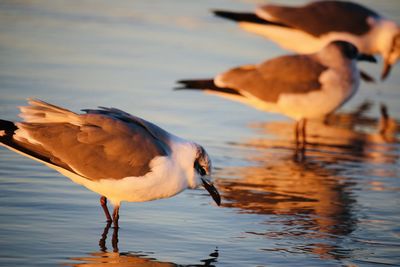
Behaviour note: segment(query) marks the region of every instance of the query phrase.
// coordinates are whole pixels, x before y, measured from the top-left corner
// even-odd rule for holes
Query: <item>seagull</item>
[[[218,75],[214,79],[194,80],[181,80],[176,82],[180,84],[177,90],[189,89],[194,90],[202,90],[209,93],[247,104],[263,111],[281,113],[296,120],[295,131],[295,140],[298,145],[300,131],[303,139],[302,144],[306,144],[306,125],[307,119],[320,118],[334,111],[346,102],[358,90],[360,75],[356,64],[356,60],[370,60],[359,55],[356,47],[350,43],[343,41],[333,41],[317,53],[302,55],[287,55],[268,60],[256,65],[246,65],[234,68]]]
[[[119,210],[121,201],[136,202],[142,202],[171,197],[188,188],[194,189],[202,184],[219,206],[221,201],[218,191],[210,181],[211,169],[211,160],[204,148],[196,143],[188,141],[171,134],[152,123],[115,108],[85,109],[83,114],[78,114],[66,109],[35,99],[28,99],[29,106],[20,107],[22,122],[15,122],[0,120],[0,144],[15,152],[42,163],[66,176],[74,182],[83,186],[101,195],[100,202],[108,222],[113,222],[118,229]],[[114,208],[112,218],[107,207],[107,198],[113,204]]]
[[[394,21],[383,17],[373,10],[356,3],[341,1],[316,1],[297,7],[271,4],[260,6],[252,13],[235,12],[218,10],[213,11],[215,15],[238,22],[243,29],[263,36],[276,42],[284,48],[299,53],[313,53],[318,51],[334,40],[343,40],[353,43],[361,53],[370,55],[379,54],[383,57],[384,64],[381,76],[382,81],[389,75],[391,68],[398,60],[400,56],[400,26]]]

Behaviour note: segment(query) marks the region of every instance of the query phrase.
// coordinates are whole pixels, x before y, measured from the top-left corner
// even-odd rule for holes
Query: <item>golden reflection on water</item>
[[[152,267],[185,267],[186,265],[178,265],[171,262],[163,262],[158,260],[153,257],[151,252],[120,252],[118,245],[118,228],[111,227],[111,223],[107,223],[99,241],[99,246],[100,250],[89,254],[87,256],[71,258],[70,260],[80,262],[73,264],[66,264],[66,266],[83,267],[88,267],[92,266],[101,267]],[[186,266],[214,266],[213,263],[216,262],[219,255],[217,250],[209,255],[210,257],[206,259],[200,260],[201,264],[188,265]],[[107,237],[109,237],[112,248],[112,252],[108,250],[106,245]],[[109,233],[111,229],[113,233]]]
[[[277,122],[253,125],[264,133],[266,138],[251,139],[235,145],[256,150],[246,160],[255,163],[250,166],[231,167],[219,170],[216,183],[222,194],[223,206],[236,209],[240,213],[268,215],[268,231],[246,231],[250,234],[285,240],[289,237],[300,237],[304,239],[304,245],[296,248],[302,252],[315,254],[323,258],[335,258],[347,253],[335,243],[335,238],[350,234],[356,227],[357,219],[352,211],[356,203],[354,195],[358,181],[351,178],[353,164],[362,164],[366,162],[374,164],[392,164],[399,160],[398,148],[390,143],[398,143],[399,124],[386,116],[379,120],[367,117],[365,113],[370,108],[370,104],[363,104],[353,113],[333,115],[325,122],[310,122],[307,129],[307,145],[304,154],[299,154],[292,139],[293,123]],[[382,167],[368,173],[377,176],[388,175]],[[371,190],[385,190],[380,181],[372,182]],[[389,120],[390,129],[382,130],[382,120]],[[278,251],[281,248],[265,249]]]
[[[389,116],[385,106],[381,105],[385,110],[386,115],[378,119],[369,117],[365,114],[372,108],[372,104],[365,102],[352,112],[333,114],[326,118],[324,122],[320,121],[310,121],[307,125],[307,152],[305,156],[313,157],[317,157],[325,162],[335,163],[339,161],[357,162],[376,163],[376,164],[385,163],[394,164],[398,158],[398,149],[394,144],[399,143],[400,123]],[[287,122],[273,122],[271,123],[264,123],[252,124],[253,127],[265,134],[271,135],[277,138],[247,140],[243,145],[261,149],[273,149],[266,153],[271,153],[282,150],[293,150],[292,137],[292,124]],[[302,155],[295,155],[296,158]]]
[[[176,266],[175,264],[166,262],[160,262],[150,258],[143,258],[147,255],[143,255],[132,253],[106,252],[95,252],[86,257],[73,258],[72,260],[81,261],[83,262],[71,265],[70,266],[80,267],[84,267],[95,266],[102,267],[100,266],[109,267],[115,266],[122,267],[156,267],[169,267]]]

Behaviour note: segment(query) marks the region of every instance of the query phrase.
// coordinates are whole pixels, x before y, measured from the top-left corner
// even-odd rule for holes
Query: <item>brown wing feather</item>
[[[267,13],[268,15],[273,17],[274,21],[279,22],[297,29],[299,29],[315,36],[319,36],[331,31],[342,32],[350,32],[357,35],[365,34],[370,28],[367,21],[368,16],[376,18],[380,17],[377,13],[365,7],[355,3],[338,1],[318,1],[299,7],[292,7],[276,5],[266,5],[258,8],[257,14],[264,17],[263,13]]]
[[[41,145],[35,144],[22,140],[16,142],[22,146],[37,153],[46,155],[52,163],[65,168],[70,169],[87,178],[92,180],[96,180],[105,178],[120,179],[129,176],[142,176],[151,170],[149,164],[153,157],[167,155],[167,151],[164,148],[166,145],[149,133],[146,129],[135,123],[126,123],[120,120],[100,114],[86,114],[80,116],[84,124],[82,125],[75,125],[67,123],[18,123],[19,128],[28,133],[30,137]]]
[[[264,101],[271,102],[276,102],[281,94],[290,93],[305,93],[320,89],[321,85],[318,80],[321,73],[328,68],[314,61],[311,57],[298,55],[299,56],[285,56],[276,58],[265,62],[259,65],[239,67],[228,71],[220,76],[219,79],[224,86],[230,87],[243,92],[247,92]]]

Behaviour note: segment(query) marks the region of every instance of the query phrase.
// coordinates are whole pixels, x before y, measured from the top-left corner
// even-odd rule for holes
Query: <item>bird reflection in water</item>
[[[291,139],[291,124],[280,122],[256,126],[263,131],[263,137],[235,145],[256,151],[246,158],[251,166],[230,167],[219,170],[216,182],[224,200],[224,207],[235,208],[240,213],[260,214],[266,217],[265,227],[249,230],[245,234],[262,236],[279,240],[274,247],[264,249],[268,251],[280,251],[294,253],[312,253],[324,258],[347,258],[352,251],[340,246],[338,240],[354,231],[357,223],[356,200],[354,195],[357,185],[357,180],[351,178],[352,168],[362,168],[363,163],[393,163],[399,160],[398,146],[389,144],[397,142],[398,123],[389,118],[387,110],[383,117],[392,128],[383,131],[378,127],[383,121],[365,116],[371,105],[367,103],[360,106],[356,111],[346,114],[332,115],[327,123],[312,123],[308,129],[310,138],[306,153],[300,159]],[[382,168],[375,168],[370,175],[382,176]],[[274,140],[271,136],[277,136]]]
[[[374,104],[367,101],[358,106],[354,111],[347,113],[334,113],[326,117],[324,121],[310,121],[308,126],[307,147],[302,147],[305,149],[300,151],[296,145],[294,156],[298,158],[304,157],[306,153],[312,153],[316,150],[322,150],[334,153],[342,153],[344,148],[346,153],[341,156],[349,156],[348,160],[352,155],[354,160],[363,157],[363,160],[372,158],[375,150],[387,149],[391,150],[391,146],[382,147],[382,144],[392,144],[399,143],[400,123],[391,117],[385,104],[380,104],[381,115],[379,119],[368,116]],[[272,141],[267,139],[264,143],[260,140],[262,144],[256,144],[255,146],[271,147],[285,149],[292,149],[292,144],[287,141],[291,139],[291,124],[284,122],[274,122],[270,123],[260,123],[250,125],[265,134],[269,134],[274,137]],[[379,156],[385,156],[382,150]]]
[[[198,266],[216,266],[212,264],[216,262],[219,255],[218,249],[211,253],[207,259],[200,260],[201,263],[188,265],[180,265],[170,262],[165,262],[159,261],[153,257],[151,252],[119,252],[118,243],[118,234],[119,228],[113,227],[111,242],[113,250],[109,252],[106,246],[106,242],[111,226],[111,222],[106,224],[106,225],[99,241],[100,251],[88,254],[88,256],[71,258],[71,260],[80,262],[75,264],[67,264],[67,266],[82,267],[87,266],[122,267],[175,267],[179,266],[182,267],[189,266],[193,267]]]

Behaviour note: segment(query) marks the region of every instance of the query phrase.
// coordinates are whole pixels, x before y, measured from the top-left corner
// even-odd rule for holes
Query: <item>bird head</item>
[[[337,40],[330,43],[327,47],[327,49],[328,49],[333,46],[343,57],[349,60],[366,61],[374,63],[378,63],[375,57],[371,55],[367,54],[360,53],[357,47],[351,43],[346,41]]]
[[[381,79],[384,80],[387,78],[390,72],[393,65],[396,64],[400,57],[400,28],[398,32],[393,38],[389,51],[385,57],[384,55],[384,64]]]
[[[210,180],[211,176],[211,160],[204,148],[201,146],[196,144],[196,154],[193,165],[194,171],[194,177],[197,185],[202,185],[208,192],[218,206],[221,204],[221,199],[220,195],[218,191]]]

